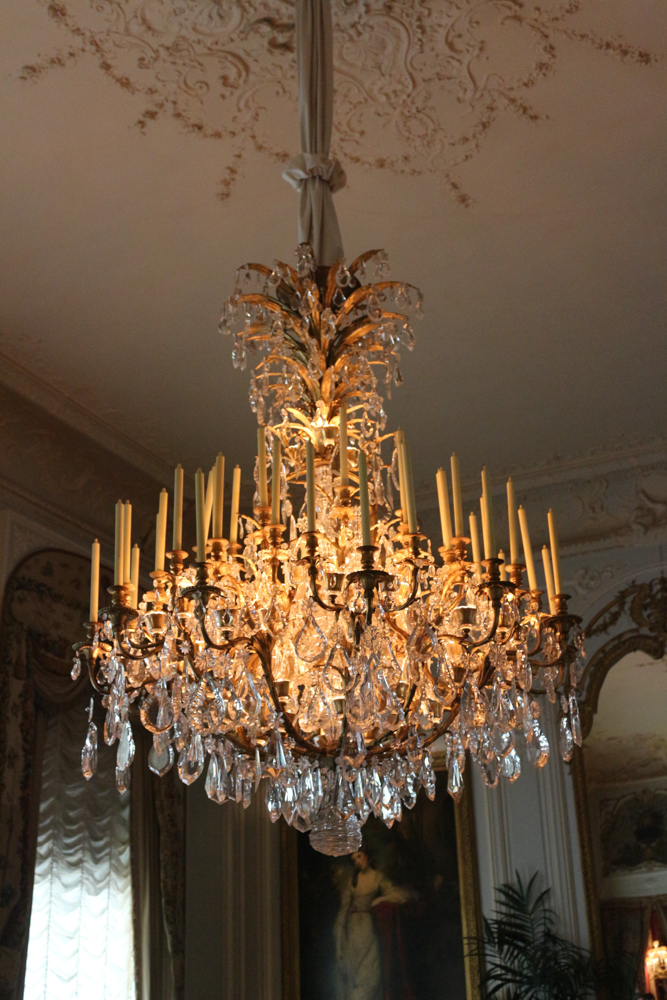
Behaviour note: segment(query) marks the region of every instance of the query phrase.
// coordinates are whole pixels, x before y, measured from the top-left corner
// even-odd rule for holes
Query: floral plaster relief
[[[414,0],[334,0],[336,95],[334,145],[343,162],[410,175],[434,175],[461,205],[470,205],[459,169],[480,150],[485,137],[501,116],[512,112],[529,124],[545,117],[530,100],[531,91],[554,72],[563,44],[583,45],[621,60],[649,66],[657,58],[649,51],[582,26],[581,13],[596,6],[591,0],[533,3],[516,0]],[[62,28],[68,40],[61,50],[40,54],[19,72],[23,80],[37,80],[49,71],[72,64],[88,53],[111,80],[138,99],[137,127],[144,132],[159,117],[172,116],[186,132],[225,141],[232,154],[218,192],[221,199],[228,198],[248,147],[281,162],[296,153],[271,127],[275,109],[289,105],[296,121],[293,3],[283,0],[36,0]]]

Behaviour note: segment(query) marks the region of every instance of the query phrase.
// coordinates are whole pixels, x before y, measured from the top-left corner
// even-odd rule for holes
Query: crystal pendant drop
[[[454,800],[458,802],[462,795],[464,786],[463,779],[457,757],[454,756],[449,766],[448,771],[447,790]]]
[[[516,751],[513,747],[503,760],[501,770],[501,775],[511,783],[515,781],[520,777],[521,771],[521,759]]]
[[[91,720],[89,723],[86,738],[82,749],[81,760],[81,764],[83,776],[88,780],[93,777],[96,772],[97,767],[98,749],[98,734],[96,724]]]
[[[186,784],[190,785],[199,777],[203,770],[205,761],[204,751],[201,737],[199,733],[195,733],[190,735],[179,755],[178,762],[178,770],[180,779]]]
[[[155,737],[148,754],[148,766],[151,772],[161,777],[167,773],[173,765],[174,759],[174,752],[172,747],[168,741],[164,744],[156,742],[159,738]]]
[[[568,762],[572,757],[574,746],[574,739],[566,716],[561,716],[559,727],[558,741],[559,751],[564,761]]]
[[[120,738],[117,751],[117,768],[123,771],[127,771],[132,763],[135,755],[135,746],[131,726],[128,719],[122,725]]]
[[[294,646],[297,655],[304,663],[311,663],[320,659],[326,652],[328,643],[326,637],[315,619],[311,610],[307,620],[297,635]]]
[[[209,763],[205,785],[205,789],[206,793],[211,800],[219,803],[222,801],[219,796],[220,776],[220,766],[217,754],[214,751],[210,756]]]

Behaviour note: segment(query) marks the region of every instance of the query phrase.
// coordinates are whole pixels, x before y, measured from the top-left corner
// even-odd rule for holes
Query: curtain
[[[79,556],[56,550],[45,550],[30,556],[16,568],[6,586],[0,628],[0,1000],[21,1000],[23,989],[36,851],[42,759],[48,719],[66,706],[85,705],[90,693],[88,679],[82,675],[76,683],[71,680],[72,644],[82,637],[81,623],[88,617],[89,561]],[[139,1000],[181,1000],[183,993],[184,887],[184,790],[171,773],[161,780],[145,775],[139,759],[132,769],[136,792],[131,797],[132,870],[135,875],[136,964]],[[153,946],[162,957],[147,979]],[[100,757],[116,755],[100,741]],[[112,582],[104,570],[101,576],[102,592]],[[82,713],[80,742],[85,734],[85,717]],[[144,777],[150,778],[143,796],[140,791]],[[148,883],[142,878],[155,865]]]
[[[620,899],[604,901],[600,904],[601,920],[606,956],[611,959],[623,954],[635,956],[638,988],[642,994],[645,990],[644,963],[646,950],[649,944],[649,930],[653,919],[662,929],[667,938],[667,921],[666,917],[667,897],[648,897],[624,900]]]
[[[69,1000],[76,995],[94,1000],[135,1000],[132,913],[132,882],[130,870],[130,795],[119,796],[115,786],[114,754],[100,754],[97,773],[89,783],[82,778],[80,746],[88,721],[80,706],[52,715],[47,722],[43,761],[39,823],[24,994],[26,1000]]]
[[[138,723],[133,726],[136,751],[132,767],[131,802],[132,879],[134,890],[133,918],[134,922],[137,994],[143,1000],[182,1000],[184,992],[185,808],[185,788],[178,778],[175,767],[160,779],[148,770],[147,759],[151,744],[151,736]]]

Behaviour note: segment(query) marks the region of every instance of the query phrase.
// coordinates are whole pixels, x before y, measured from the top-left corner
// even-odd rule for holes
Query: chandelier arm
[[[252,646],[258,657],[265,677],[275,712],[282,718],[286,733],[306,752],[320,756],[326,755],[326,751],[316,747],[303,738],[296,729],[288,715],[282,709],[275,686],[270,664],[270,659],[272,650],[271,641],[268,637],[268,633],[264,633],[266,639],[256,636],[252,637]]]
[[[89,680],[95,692],[102,695],[108,693],[108,687],[104,688],[99,685],[94,675],[95,651],[92,646],[85,642],[74,644],[74,651],[78,654],[84,654]],[[109,650],[113,649],[110,645]]]
[[[144,647],[137,644],[131,643],[129,639],[126,640],[132,648],[130,649],[124,647],[123,640],[120,636],[119,630],[116,626],[113,631],[114,637],[123,656],[134,661],[139,661],[158,652],[164,645],[164,640],[159,643],[151,643]],[[145,651],[137,655],[131,650],[140,650],[144,649]]]
[[[565,665],[565,652],[556,660],[551,662],[541,661],[531,661],[531,666],[537,669],[541,669],[543,670],[549,668],[558,670],[560,674],[559,683],[563,676]],[[559,686],[556,683],[555,686]]]
[[[388,624],[403,640],[407,642],[411,634],[401,628],[392,618],[393,612],[386,612],[386,620]]]
[[[419,577],[419,568],[410,560],[412,578],[411,583],[411,590],[409,595],[405,602],[399,606],[391,609],[386,608],[378,599],[378,604],[381,610],[385,612],[397,613],[401,612],[409,607],[416,601]]]

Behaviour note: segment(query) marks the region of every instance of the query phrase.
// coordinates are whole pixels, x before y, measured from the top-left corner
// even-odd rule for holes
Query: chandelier
[[[239,512],[241,472],[234,469],[228,537],[223,532],[224,458],[219,454],[207,482],[201,469],[195,474],[196,544],[192,563],[182,539],[183,469],[176,468],[172,506],[173,544],[165,553],[169,495],[160,493],[152,590],[139,594],[139,547],[131,548],[131,505],[117,503],[114,578],[110,604],[98,610],[100,544],[93,543],[90,616],[86,640],[75,647],[73,677],[85,668],[105,707],[104,742],[117,745],[116,780],[119,790],[127,789],[135,751],[131,725],[136,716],[153,737],[148,766],[160,776],[175,766],[186,785],[203,775],[210,799],[248,804],[262,787],[270,816],[307,832],[315,849],[338,856],[360,848],[362,825],[372,813],[390,826],[414,805],[420,788],[432,799],[436,782],[429,748],[444,737],[450,795],[460,798],[467,755],[479,768],[488,787],[520,777],[523,757],[536,767],[544,767],[551,753],[535,693],[544,692],[560,709],[558,748],[567,761],[581,738],[576,693],[584,662],[583,636],[561,590],[558,542],[553,514],[549,512],[550,548],[542,548],[548,600],[539,589],[525,511],[516,505],[512,481],[508,481],[509,561],[496,546],[492,497],[487,470],[482,470],[481,541],[475,513],[464,523],[458,458],[451,457],[451,489],[445,469],[436,473],[443,543],[436,554],[418,526],[409,443],[402,432],[388,433],[381,389],[401,382],[399,349],[413,347],[412,319],[421,314],[421,294],[412,286],[389,279],[385,252],[367,252],[345,267],[332,218],[331,190],[343,171],[327,157],[330,122],[323,149],[302,155],[291,172],[300,178],[302,236],[294,265],[242,266],[234,293],[226,303],[220,329],[233,336],[232,363],[242,369],[255,356],[249,399],[259,421],[253,513]],[[311,18],[309,34],[326,70],[331,59],[330,14],[326,0],[298,0],[297,54],[303,51],[303,19]],[[91,703],[81,768],[88,779],[96,769],[98,736]],[[300,63],[300,99],[303,125],[303,71]]]

